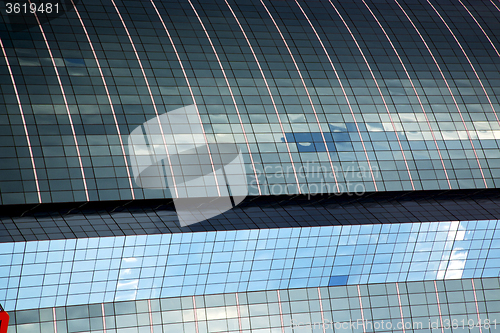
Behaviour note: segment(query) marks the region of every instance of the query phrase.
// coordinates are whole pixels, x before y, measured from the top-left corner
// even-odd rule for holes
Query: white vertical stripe
[[[282,333],[284,333],[285,332],[283,318],[282,306],[281,301],[280,292],[281,291],[277,290],[278,302],[280,315],[281,325]]]
[[[434,282],[434,285],[435,289],[436,297],[438,308],[439,316],[440,320],[441,328],[442,333],[444,333],[444,327],[443,322],[441,309],[440,304],[439,296],[437,288],[437,284],[435,280]]]
[[[402,329],[403,333],[405,333],[405,324],[404,319],[402,306],[400,294],[399,287],[399,285],[396,281],[396,285],[398,300],[399,306],[401,319],[402,327]]]
[[[53,321],[54,329],[54,333],[57,333],[57,327],[56,314],[55,307],[52,308],[53,312],[52,310],[53,314]]]
[[[272,93],[271,91],[266,77],[254,50],[254,49],[243,28],[235,14],[227,1],[226,3],[230,9],[243,34],[252,53],[254,59],[258,67],[264,82],[274,108],[283,137],[285,142],[292,167],[294,174],[299,194],[301,191],[296,169],[289,146],[281,119]]]
[[[302,75],[294,56],[285,38],[270,12],[267,8],[262,0],[261,1],[266,9],[274,24],[291,58],[295,68],[298,74],[307,96],[312,109],[320,132],[324,143],[325,148],[334,178],[337,189],[337,192],[340,192],[336,174],[334,168],[333,164],[323,131],[313,102],[308,89]],[[297,5],[299,3],[296,1]]]
[[[483,91],[487,99],[499,125],[500,125],[500,121],[497,115],[491,100],[484,86],[482,81],[479,76],[477,71],[476,70],[469,57],[454,33],[442,16],[432,4],[429,0],[426,1],[429,3],[436,13],[440,18],[447,28],[452,35],[455,41],[456,41],[467,60],[480,84]],[[495,49],[496,50],[498,55],[498,52],[495,47]],[[480,26],[480,27],[482,31],[482,27]],[[491,45],[493,45],[491,42],[490,40]],[[486,37],[488,37],[487,34]]]
[[[357,286],[358,295],[359,301],[361,314],[362,320],[363,332],[365,333],[366,331],[365,320],[362,301],[360,290],[360,288],[358,284]]]
[[[246,40],[255,61],[259,70],[265,85],[270,98],[273,105],[274,111],[278,120],[283,138],[290,160],[297,185],[298,194],[302,193],[300,186],[299,179],[297,175],[297,171],[295,167],[295,163],[293,161],[292,153],[290,149],[290,145],[288,143],[282,121],[277,108],[275,100],[270,88],[260,62],[248,37],[240,22],[234,13],[227,0],[226,3],[229,7],[238,25]]]
[[[500,11],[500,8],[491,0],[489,1],[495,6],[498,11]]]
[[[477,20],[475,17],[469,10],[461,0],[458,0],[466,10],[476,23],[479,27],[485,36],[488,40],[491,45],[494,49],[498,56],[500,57],[500,54],[496,47],[486,32],[481,25]],[[493,4],[496,8],[496,6],[493,2]],[[498,10],[498,7],[497,8]]]
[[[257,175],[257,173],[250,147],[248,139],[246,133],[236,100],[235,99],[234,95],[225,71],[224,68],[210,36],[204,25],[193,4],[188,0],[190,2],[191,6],[196,14],[201,25],[210,44],[218,63],[223,75],[234,105],[238,116],[246,143],[254,173],[258,189],[260,195],[262,194]]]
[[[84,31],[90,46],[100,74],[106,93],[113,117],[123,155],[128,178],[132,197],[133,201],[135,198],[135,196],[133,188],[132,179],[129,168],[126,154],[124,146],[122,139],[121,133],[116,116],[114,108],[109,91],[101,66],[89,35],[83,21],[77,8],[73,0],[71,1]]]
[[[8,59],[6,51],[3,44],[2,40],[0,38],[0,44],[8,69],[13,86],[15,93],[22,120],[25,134],[28,146],[30,157],[33,170],[37,193],[39,203],[42,203],[42,200],[37,173],[30,139],[24,113],[17,88],[16,82]]]
[[[320,310],[322,322],[323,333],[325,333],[326,328],[325,327],[325,322],[323,309],[322,300],[321,292],[320,287],[317,288],[318,292],[319,300]]]
[[[134,43],[127,27],[116,4],[114,0],[111,0],[116,11],[120,19],[128,37],[130,43],[132,47],[141,70],[143,77],[145,81],[152,104],[157,118],[159,116],[155,100],[154,99],[148,79],[142,64],[142,62],[137,51]],[[158,120],[160,132],[165,149],[173,181],[175,196],[178,197],[178,190],[176,185],[175,176],[173,171],[173,167],[170,159],[170,155],[168,151],[168,146],[166,142],[161,122]]]
[[[389,117],[395,134],[397,139],[408,174],[411,184],[413,190],[415,190],[415,187],[406,157],[394,122],[384,96],[381,90],[369,63],[364,54],[357,40],[346,22],[341,14],[331,0],[328,0],[337,13],[341,19],[348,31],[356,45],[359,51],[365,62],[373,80],[381,97],[386,110]]]
[[[152,0],[150,1],[154,8],[167,34],[176,55],[184,76],[194,104],[198,117],[199,121],[202,126],[201,126],[204,138],[206,143],[209,156],[211,162],[215,180],[218,193],[219,197],[221,195],[215,168],[210,150],[208,141],[202,123],[203,125],[199,111],[198,106],[196,102],[194,94],[184,67],[169,31],[166,26],[163,19],[160,14],[156,6]]]
[[[477,298],[475,285],[474,283],[474,279],[471,279],[473,290],[475,303],[477,315],[478,320],[477,324],[479,325],[480,333],[482,333],[482,327],[483,323],[481,321],[480,315]],[[496,320],[495,322],[495,327],[496,325]]]
[[[197,314],[197,310],[195,296],[192,296],[194,312],[194,317],[195,327],[196,333],[199,333],[198,322]]]
[[[486,188],[488,188],[480,162],[475,147],[473,143],[472,138],[466,124],[461,111],[456,100],[454,95],[443,72],[442,72],[441,68],[424,38],[423,37],[420,32],[404,9],[399,3],[398,0],[394,0],[399,7],[403,12],[413,27],[420,37],[427,49],[440,73],[442,78],[446,85],[450,95],[454,102],[456,108],[459,114],[471,145],[473,151],[477,162]]]
[[[450,189],[452,188],[446,168],[435,135],[422,102],[418,93],[404,63],[386,31],[381,24],[366,2],[363,0],[363,2],[377,22],[379,26],[385,35],[401,64],[412,87],[415,94],[417,98],[423,113],[429,128],[439,156],[441,161],[442,166]]]
[[[148,309],[149,313],[150,329],[150,333],[153,333],[153,323],[151,307],[151,301],[152,300],[148,299]]]
[[[103,332],[106,333],[106,327],[105,316],[104,303],[101,303],[102,318],[103,328]]]
[[[49,44],[42,26],[40,22],[36,13],[36,11],[34,14],[42,34],[45,43],[51,59],[53,66],[59,85],[62,95],[68,116],[71,128],[76,150],[82,176],[83,183],[86,197],[86,200],[89,201],[89,196],[86,179],[83,166],[82,160],[78,143],[74,126],[71,114],[67,100],[65,92],[59,73],[58,69]],[[32,0],[29,0],[30,5]]]
[[[360,131],[359,126],[356,119],[353,111],[352,106],[348,98],[347,94],[340,78],[331,58],[322,41],[320,37],[312,23],[309,19],[305,12],[300,5],[297,0],[296,1],[297,4],[306,18],[315,34],[325,53],[339,83],[347,103],[354,121],[365,155],[369,168],[371,174],[375,189],[377,192],[377,187],[374,174],[368,154],[366,149],[365,144]]]
[[[239,331],[242,332],[242,325],[241,314],[239,300],[238,293],[235,293],[236,301],[237,311],[238,315]]]

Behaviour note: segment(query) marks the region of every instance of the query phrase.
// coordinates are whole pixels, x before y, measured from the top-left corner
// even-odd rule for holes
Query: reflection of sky
[[[431,132],[422,114],[410,113],[401,113],[392,115],[400,140],[406,141],[413,150],[425,149],[425,145],[420,147],[420,142],[436,140],[446,142],[446,148],[461,148],[459,140],[468,141],[469,137],[474,140],[493,140],[484,147],[498,147],[496,140],[500,139],[500,132],[497,122],[479,121],[473,121],[466,132],[465,128],[457,130],[452,123],[439,122],[442,129]],[[352,141],[359,141],[358,127],[364,135],[368,134],[370,140],[384,142],[397,141],[392,123],[388,122],[377,123],[373,122],[360,122],[357,128],[354,122],[346,122],[344,123],[328,123],[328,129],[323,132],[311,132],[307,127],[291,126],[296,130],[292,133],[285,133],[287,142],[295,143],[299,152],[326,151],[325,140],[329,152],[340,151],[353,151]],[[363,139],[368,141],[368,136]],[[280,139],[284,142],[284,138]]]
[[[500,261],[500,233],[497,229],[498,220],[480,221],[341,226],[228,231],[44,241],[9,243],[0,244],[0,300],[7,309],[21,309],[160,297],[322,286],[327,286],[332,276],[346,277],[336,280],[349,284],[482,277],[495,277],[499,275]]]

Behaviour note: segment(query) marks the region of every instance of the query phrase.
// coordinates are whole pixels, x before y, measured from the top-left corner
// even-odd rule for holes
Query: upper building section
[[[0,23],[1,52],[0,61],[0,204],[12,204],[135,199],[221,197],[215,205],[220,212],[236,204],[246,196],[325,193],[499,188],[500,180],[500,106],[498,97],[500,90],[500,1],[480,1],[342,1],[196,0],[174,1],[68,0],[32,4],[26,1],[2,3]],[[186,225],[201,218],[183,216]],[[184,211],[199,202],[189,202]],[[178,214],[183,208],[176,203]]]

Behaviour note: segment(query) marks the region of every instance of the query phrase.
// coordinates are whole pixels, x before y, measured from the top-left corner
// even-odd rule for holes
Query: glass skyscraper
[[[0,272],[0,304],[10,315],[8,333],[147,332],[256,332],[260,333],[297,332],[500,332],[500,2],[496,0],[355,0],[251,0],[36,1],[0,2]]]

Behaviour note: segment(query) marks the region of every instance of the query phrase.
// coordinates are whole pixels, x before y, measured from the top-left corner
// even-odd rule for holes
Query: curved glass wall
[[[482,188],[497,188],[500,180],[499,117],[500,61],[498,29],[499,5],[493,1],[364,2],[338,1],[231,1],[215,3],[200,1],[91,1],[62,3],[50,13],[9,13],[0,18],[1,57],[0,142],[0,203],[9,204],[178,197],[175,186],[141,187],[134,174],[133,155],[127,143],[131,133],[156,117],[194,104],[203,130],[203,141],[207,146],[228,143],[236,144],[241,152],[250,195]],[[219,196],[222,174],[204,189],[208,196]],[[172,176],[174,161],[161,155],[165,178]],[[200,167],[215,167],[205,158]]]

